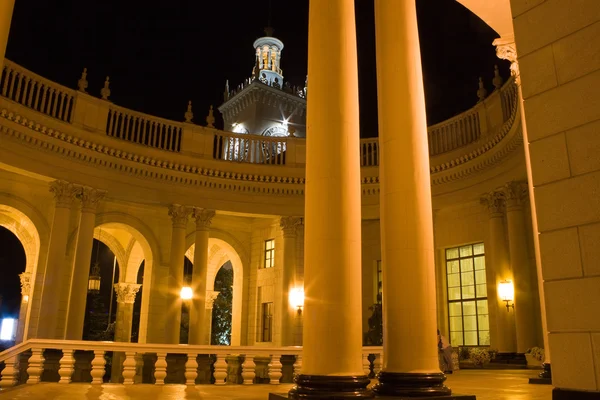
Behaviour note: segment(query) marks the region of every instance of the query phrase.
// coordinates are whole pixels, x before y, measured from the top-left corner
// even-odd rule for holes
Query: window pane
[[[461,292],[460,287],[456,287],[458,288],[449,288],[448,291],[448,296],[449,300],[460,300],[461,298]]]
[[[490,338],[489,331],[481,331],[480,329],[479,334],[479,345],[490,345]]]
[[[483,243],[473,244],[473,251],[475,255],[484,254],[484,245]]]
[[[450,343],[455,347],[463,345],[463,341],[462,332],[451,332],[450,337]]]
[[[463,299],[470,299],[475,298],[475,290],[474,286],[463,286],[462,291],[462,295]]]
[[[460,260],[461,272],[472,272],[473,270],[473,259],[471,258],[467,258],[469,259],[464,259]]]
[[[462,273],[461,276],[462,282],[462,286],[470,286],[475,284],[473,272],[469,272],[465,273]]]
[[[478,318],[479,329],[482,330],[489,330],[489,319],[488,315],[479,315]]]
[[[447,249],[446,252],[446,259],[453,259],[458,258],[458,248],[453,248],[451,249]]]
[[[449,316],[461,316],[462,314],[462,310],[461,303],[459,302],[455,302],[453,303],[449,303]]]
[[[475,275],[476,283],[479,284],[485,284],[486,282],[486,275],[485,270],[477,270],[476,272],[475,270]]]
[[[478,270],[485,270],[485,258],[484,256],[474,257],[475,269]]]
[[[477,310],[479,315],[486,314],[488,314],[488,304],[487,300],[481,300],[477,301]]]
[[[480,284],[475,286],[478,288],[476,289],[477,291],[476,293],[478,298],[487,297],[487,289],[486,284]]]
[[[464,327],[465,333],[468,331],[477,331],[477,318],[474,314],[473,316],[464,316]]]
[[[463,302],[463,314],[466,316],[474,316],[477,314],[476,311],[475,301],[467,301]]]
[[[478,335],[477,331],[473,331],[469,332],[464,332],[464,338],[465,342],[464,344],[468,346],[471,345],[478,345]]]
[[[460,317],[450,317],[450,331],[462,331],[462,318]]]
[[[457,260],[455,261],[451,261],[447,262],[447,272],[448,274],[453,273],[458,273],[459,271],[459,261]]]
[[[458,273],[454,273],[456,274],[449,274],[448,277],[448,287],[459,287],[460,285],[460,278]]]
[[[471,256],[472,254],[472,247],[473,246],[470,245],[466,246],[460,247],[460,256],[463,257]]]

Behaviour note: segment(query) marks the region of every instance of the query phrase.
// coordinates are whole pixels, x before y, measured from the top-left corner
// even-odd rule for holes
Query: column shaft
[[[64,282],[65,261],[68,236],[68,230],[70,215],[70,209],[75,193],[75,189],[72,184],[61,181],[55,181],[51,183],[50,190],[54,193],[56,202],[50,237],[48,253],[44,274],[40,314],[44,318],[40,318],[37,335],[38,338],[57,339],[62,339],[63,334],[57,334],[57,328],[59,317],[59,297],[57,294],[68,288],[69,282]]]
[[[172,218],[173,224],[171,245],[168,282],[167,305],[167,309],[165,321],[166,325],[165,339],[166,343],[173,344],[179,344],[180,338],[180,330],[182,303],[180,297],[180,291],[183,284],[183,268],[185,253],[185,236],[188,217],[191,211],[186,207],[178,205],[172,205],[169,210],[169,214]]]
[[[7,45],[14,6],[15,0],[2,0],[0,3],[0,74],[2,70],[4,63],[5,53]]]
[[[359,295],[361,288],[361,205],[359,155],[359,121],[357,63],[354,0],[311,0],[309,10],[309,34],[308,71],[311,86],[307,112],[307,146],[305,212],[305,285],[303,373],[295,378],[297,385],[289,392],[290,398],[329,398],[328,396],[360,398],[371,395],[365,390],[369,382],[362,369],[361,299]]]
[[[94,229],[95,225],[96,207],[99,200],[104,197],[104,193],[90,188],[84,187],[79,195],[82,202],[82,206],[77,236],[75,254],[71,284],[65,334],[66,340],[81,340],[82,338],[85,314],[90,266],[92,254]]]
[[[384,366],[374,391],[381,395],[406,395],[410,393],[449,394],[450,390],[443,384],[445,377],[439,370],[436,340],[436,299],[433,230],[428,144],[424,94],[415,0],[375,0],[375,24],[378,92],[380,161],[380,214],[382,249],[383,286]],[[399,282],[404,282],[400,291],[397,286]]]
[[[294,345],[294,324],[296,320],[297,311],[289,301],[289,297],[291,290],[297,286],[296,279],[296,228],[300,223],[300,218],[292,217],[284,217],[280,219],[280,224],[283,231],[283,259],[282,284],[282,298],[281,321],[281,346],[290,346]]]

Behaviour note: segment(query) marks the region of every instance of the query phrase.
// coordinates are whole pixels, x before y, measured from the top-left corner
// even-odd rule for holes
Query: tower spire
[[[264,28],[264,33],[265,31],[266,36],[272,37],[274,32],[274,30],[272,27],[271,21],[272,13],[272,0],[269,0],[268,11],[268,16],[267,27]]]

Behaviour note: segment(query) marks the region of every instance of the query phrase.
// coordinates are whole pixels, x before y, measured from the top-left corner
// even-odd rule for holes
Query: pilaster
[[[294,345],[294,327],[297,311],[290,303],[289,299],[290,291],[295,288],[302,289],[296,281],[296,243],[297,229],[302,223],[302,218],[298,217],[280,217],[280,224],[283,234],[283,268],[281,282],[282,289],[281,316],[281,346],[288,346]]]

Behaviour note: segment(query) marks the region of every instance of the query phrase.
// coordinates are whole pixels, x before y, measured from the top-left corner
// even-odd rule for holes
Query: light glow
[[[0,340],[9,341],[13,340],[16,326],[16,322],[15,319],[11,318],[4,318],[1,325],[0,330]]]
[[[181,299],[185,300],[189,300],[193,298],[193,292],[191,287],[187,286],[181,288],[180,295]]]
[[[23,297],[23,301],[24,303],[28,303],[29,299],[29,296],[28,295],[24,295]]]
[[[291,306],[295,308],[301,309],[303,307],[304,303],[304,290],[301,288],[293,288],[289,293],[289,301]]]
[[[510,302],[514,301],[514,286],[511,280],[506,280],[498,284],[498,293],[501,300],[506,302]]]

